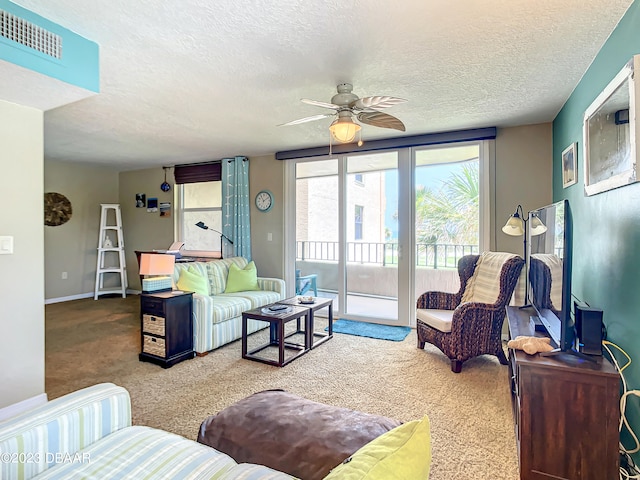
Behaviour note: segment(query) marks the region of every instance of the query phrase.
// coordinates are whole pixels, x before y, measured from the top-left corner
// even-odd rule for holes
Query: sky
[[[446,164],[423,166],[416,168],[416,185],[438,189],[444,180],[449,177],[451,173],[461,168],[461,163]],[[397,170],[386,171],[385,180],[387,207],[385,213],[385,227],[390,229],[392,233],[391,239],[398,239],[398,222],[393,217],[397,210],[398,198],[398,174]]]

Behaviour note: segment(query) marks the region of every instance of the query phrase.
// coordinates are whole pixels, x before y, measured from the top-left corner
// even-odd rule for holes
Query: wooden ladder
[[[94,300],[97,300],[100,295],[113,294],[121,294],[122,298],[126,298],[127,279],[125,258],[124,253],[124,240],[122,228],[122,222],[120,204],[101,204],[101,211],[100,228],[98,246]],[[106,276],[113,280],[109,282],[117,285],[104,287],[105,279]],[[111,275],[116,273],[119,279],[115,275]],[[113,214],[109,213],[113,210]]]

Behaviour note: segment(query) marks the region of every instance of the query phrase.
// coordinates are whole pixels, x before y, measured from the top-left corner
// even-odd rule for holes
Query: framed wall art
[[[640,68],[640,55],[635,55],[618,73],[585,111],[583,125],[584,147],[584,175],[585,195],[592,195],[633,183],[637,181],[636,172],[637,156],[636,141],[640,122],[636,122],[637,101],[639,92],[635,89],[634,71]]]
[[[577,182],[577,143],[574,142],[562,151],[562,168],[563,188],[573,185]]]

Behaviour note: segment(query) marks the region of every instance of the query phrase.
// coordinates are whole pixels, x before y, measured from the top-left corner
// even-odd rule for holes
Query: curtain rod
[[[356,143],[348,144],[334,145],[332,149],[332,154],[339,154],[361,152],[377,150],[386,150],[398,148],[449,143],[494,139],[496,138],[497,131],[497,127],[488,127],[486,128],[464,130],[390,138],[365,142],[362,147],[358,147]],[[329,153],[329,146],[276,152],[275,157],[278,160],[283,160],[328,155]]]

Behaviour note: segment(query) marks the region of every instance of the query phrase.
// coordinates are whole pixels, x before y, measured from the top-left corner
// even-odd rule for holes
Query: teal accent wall
[[[582,130],[584,112],[595,98],[633,55],[640,53],[640,0],[635,0],[601,49],[591,65],[553,122],[553,201],[568,199],[573,216],[573,259],[572,292],[575,297],[594,307],[603,309],[608,339],[622,348],[632,357],[633,363],[623,373],[630,389],[640,389],[640,182],[588,197],[584,195],[584,149]],[[565,189],[562,188],[561,151],[573,142],[578,142],[578,183]],[[640,403],[635,399],[628,404],[627,415],[635,432],[640,434]],[[624,435],[626,447],[634,445]]]
[[[0,36],[0,59],[23,67],[94,92],[99,92],[99,48],[97,44],[67,29],[13,3],[6,0],[0,0],[0,9],[29,21],[61,37],[62,41],[62,59],[56,59],[13,41]]]

